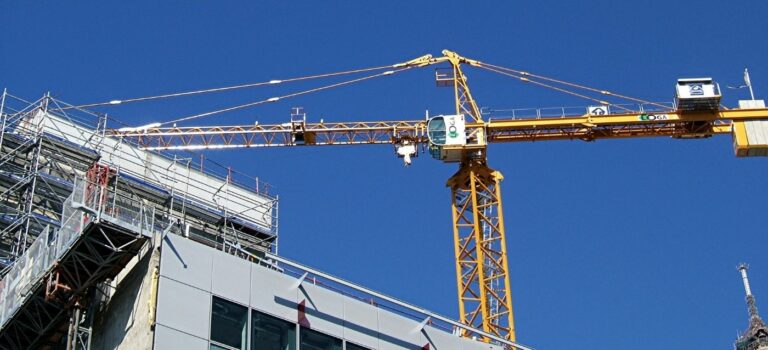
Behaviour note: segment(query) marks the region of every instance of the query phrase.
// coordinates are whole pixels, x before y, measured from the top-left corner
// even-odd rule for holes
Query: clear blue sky
[[[676,78],[711,76],[723,84],[741,84],[742,70],[749,66],[757,95],[768,98],[766,1],[541,1],[418,2],[156,1],[120,2],[3,1],[0,5],[0,86],[31,100],[47,92],[75,104],[297,76],[394,63],[449,48],[470,57],[653,100],[671,100]],[[490,149],[490,164],[505,174],[504,194],[514,305],[520,341],[540,349],[589,348],[731,349],[736,331],[746,328],[746,311],[736,264],[747,260],[759,304],[768,317],[768,214],[768,159],[735,159],[730,137],[688,141],[662,139],[493,145]],[[456,316],[455,279],[448,192],[443,183],[457,168],[421,156],[406,170],[387,145],[346,148],[251,150],[207,153],[210,157],[271,182],[280,193],[281,254],[447,315]],[[291,106],[304,105],[312,121],[423,118],[425,108],[435,114],[451,112],[452,100],[448,89],[435,89],[430,69],[200,121],[211,124],[287,122]],[[466,71],[480,105],[490,107],[539,107],[589,104],[582,101],[475,70]],[[135,124],[164,120],[264,98],[289,90],[258,90],[101,110]],[[733,107],[747,92],[725,91],[724,103]]]

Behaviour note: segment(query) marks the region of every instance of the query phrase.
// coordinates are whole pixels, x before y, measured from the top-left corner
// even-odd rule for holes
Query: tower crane
[[[747,101],[738,110],[721,107],[719,88],[711,79],[680,79],[677,86],[677,99],[675,105],[662,105],[614,93],[466,58],[445,49],[440,57],[427,55],[405,62],[377,68],[386,71],[353,80],[161,123],[110,130],[110,135],[130,140],[149,150],[212,150],[216,149],[385,144],[394,145],[397,154],[408,165],[421,147],[427,147],[433,157],[447,163],[458,163],[458,171],[446,182],[451,192],[451,209],[460,322],[515,342],[515,332],[501,189],[502,174],[488,166],[487,147],[490,143],[522,142],[556,140],[580,140],[587,141],[646,137],[701,138],[728,134],[732,135],[737,156],[768,155],[768,111],[760,101]],[[453,88],[455,114],[422,119],[391,121],[327,122],[311,123],[299,114],[288,123],[263,125],[177,127],[176,123],[284,99],[377,77],[391,75],[404,70],[436,65],[436,85]],[[595,101],[596,105],[578,113],[548,118],[538,116],[486,120],[471,92],[462,68],[468,66],[488,70],[525,82]],[[587,92],[605,98],[619,98],[641,103],[639,109],[626,108],[599,98],[590,97]],[[240,87],[280,84],[290,81],[332,76],[336,73],[246,85]],[[112,105],[149,99],[137,98],[83,106]],[[156,97],[163,98],[223,90],[213,89]],[[344,74],[371,71],[366,69],[339,73]],[[587,90],[581,94],[570,89]]]

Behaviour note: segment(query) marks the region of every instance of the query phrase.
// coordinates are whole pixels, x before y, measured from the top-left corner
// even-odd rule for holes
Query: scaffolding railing
[[[6,275],[0,281],[0,330],[6,323],[44,281],[58,260],[65,255],[84,232],[89,223],[103,221],[113,223],[133,232],[148,236],[161,232],[168,224],[168,220],[156,217],[155,208],[147,205],[138,200],[116,194],[107,188],[80,178],[76,178],[73,192],[64,202],[62,213],[62,224],[58,230],[47,226],[26,251],[19,257]]]
[[[110,166],[120,175],[136,180],[139,188],[159,189],[158,196],[149,199],[159,206],[166,205],[170,197],[170,210],[176,217],[206,220],[214,224],[221,222],[226,226],[231,222],[250,230],[277,237],[278,233],[278,198],[272,186],[256,177],[252,177],[204,158],[202,154],[190,152],[181,157],[177,154],[140,150],[137,146],[122,139],[106,136],[107,123],[112,127],[125,126],[118,120],[105,114],[76,107],[52,97],[48,94],[37,100],[25,100],[4,91],[0,100],[0,182],[0,204],[8,209],[4,219],[12,218],[19,221],[10,227],[6,222],[0,223],[0,267],[14,261],[49,222],[33,222],[34,231],[29,229],[29,220],[36,221],[33,212],[50,217],[52,221],[59,222],[61,204],[69,189],[56,188],[58,197],[46,180],[36,175],[49,174],[64,179],[70,188],[74,177],[83,175],[94,161]],[[25,185],[31,181],[39,184],[30,189]],[[138,187],[130,185],[125,187],[129,192]],[[36,153],[27,152],[37,146]],[[7,271],[0,269],[0,277]],[[121,211],[110,211],[118,216]],[[136,190],[135,195],[143,195]]]

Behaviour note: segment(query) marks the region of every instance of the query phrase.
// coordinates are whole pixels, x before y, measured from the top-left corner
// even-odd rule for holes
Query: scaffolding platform
[[[108,193],[108,189],[80,179],[69,198],[65,201],[63,215],[66,219],[58,230],[48,227],[16,262],[11,270],[0,282],[0,349],[7,350],[37,348],[56,343],[65,335],[61,330],[61,326],[70,316],[70,310],[85,307],[88,300],[87,293],[98,284],[115,277],[154,235],[160,235],[171,223],[158,217],[154,209],[126,198],[116,198],[116,193]]]
[[[146,200],[150,206],[164,212],[182,225],[186,236],[220,248],[226,243],[240,244],[250,251],[276,251],[278,199],[267,192],[269,185],[258,179],[249,177],[211,162],[207,169],[193,161],[197,156],[184,156],[144,150],[136,145],[106,134],[108,122],[122,124],[99,114],[77,108],[48,96],[32,102],[4,93],[0,110],[0,214],[0,278],[7,271],[6,267],[23,253],[46,226],[55,226],[61,219],[62,202],[71,193],[74,176],[84,176],[93,166],[104,166],[110,170],[110,186],[132,198]]]
[[[107,124],[125,125],[104,115],[74,107],[47,95],[37,100],[28,101],[5,92],[0,99],[0,350],[59,348],[64,340],[75,349],[86,349],[90,331],[90,319],[95,312],[87,307],[101,303],[92,295],[110,281],[154,238],[171,232],[221,250],[234,245],[255,256],[277,251],[277,224],[278,198],[267,191],[269,184],[208,161],[206,167],[193,161],[199,154],[171,154],[145,150],[120,138],[107,135]]]

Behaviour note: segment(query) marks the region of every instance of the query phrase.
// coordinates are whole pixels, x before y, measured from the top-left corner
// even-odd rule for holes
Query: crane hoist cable
[[[607,101],[602,100],[578,93],[569,90],[544,83],[531,79],[526,76],[512,73],[505,72],[501,70],[487,66],[477,66],[480,68],[494,72],[503,75],[511,77],[516,78],[524,82],[534,84],[546,88],[554,90],[581,98],[593,101],[598,103],[604,105],[612,106],[616,108],[628,111],[632,111],[625,107],[619,105],[613,104]]]
[[[114,99],[109,101],[71,106],[62,107],[58,110],[77,109],[113,105],[118,105],[128,103],[178,97],[235,90],[240,89],[271,85],[315,79],[333,77],[352,74],[368,72],[385,69],[394,67],[392,65],[381,66],[343,71],[313,75],[284,79],[275,79],[263,82],[259,82],[222,87],[197,90],[175,93],[124,99]]]
[[[414,68],[411,66],[407,66],[402,68],[383,72],[349,80],[301,91],[257,101],[225,108],[197,114],[184,117],[152,125],[153,126],[161,126],[206,117],[213,115],[242,109],[273,102],[288,98],[304,95],[356,83],[371,79],[390,75]]]

